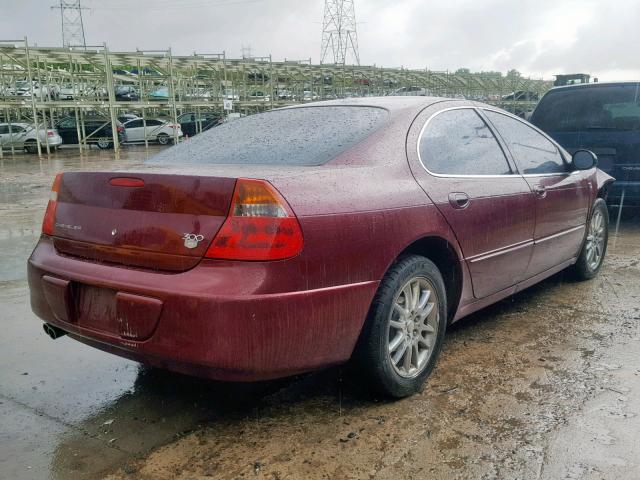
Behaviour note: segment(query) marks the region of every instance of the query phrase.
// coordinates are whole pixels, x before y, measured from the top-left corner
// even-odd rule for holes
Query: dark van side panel
[[[589,149],[598,155],[599,160],[598,164],[599,168],[617,179],[609,194],[610,203],[618,203],[624,193],[625,203],[640,204],[640,81],[610,84],[590,84],[556,88],[548,92],[543,98],[532,115],[531,122],[549,134],[571,153],[582,148]]]

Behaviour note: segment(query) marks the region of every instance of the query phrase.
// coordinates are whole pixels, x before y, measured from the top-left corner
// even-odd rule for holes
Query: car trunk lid
[[[183,271],[194,267],[204,255],[209,244],[227,216],[236,180],[230,177],[208,177],[151,173],[103,173],[73,172],[64,174],[59,188],[53,235],[55,248],[62,254],[97,262],[104,262],[155,270]]]

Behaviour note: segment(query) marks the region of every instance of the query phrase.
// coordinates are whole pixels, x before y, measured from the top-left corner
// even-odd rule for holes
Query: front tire
[[[113,144],[108,138],[104,137],[97,139],[97,147],[103,150],[107,149],[112,148]]]
[[[601,198],[597,198],[593,205],[587,226],[587,230],[583,246],[577,261],[573,268],[573,272],[579,280],[588,280],[594,278],[599,272],[603,264],[607,248],[608,240],[609,217],[606,202]]]
[[[423,256],[412,255],[402,258],[394,264],[384,277],[373,301],[354,355],[354,361],[357,369],[367,380],[371,388],[384,395],[396,398],[406,397],[422,390],[424,383],[434,368],[441,350],[447,323],[446,293],[442,276],[435,264]]]

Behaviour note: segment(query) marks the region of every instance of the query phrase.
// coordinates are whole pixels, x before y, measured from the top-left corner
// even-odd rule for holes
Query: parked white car
[[[311,91],[307,90],[303,90],[303,101],[307,102],[308,101],[314,101],[319,100],[320,97],[316,94]]]
[[[253,91],[248,97],[250,101],[267,102],[271,101],[270,100],[270,95],[265,93],[261,91]]]
[[[19,96],[30,97],[33,95],[38,99],[43,100],[48,98],[53,99],[57,98],[59,93],[60,87],[54,84],[48,85],[40,85],[35,79],[30,85],[28,80],[25,80],[16,82],[15,89],[16,90],[15,94]]]
[[[0,148],[6,149],[11,147],[22,148],[29,153],[37,153],[36,129],[35,125],[26,123],[0,123]],[[46,144],[48,143],[50,149],[55,149],[64,142],[55,129],[48,129],[41,125],[39,128],[39,138],[43,150],[46,150]]]
[[[129,121],[132,120],[140,119],[141,117],[135,114],[128,113],[124,113],[117,116],[117,119],[120,123],[124,124]]]
[[[61,100],[72,100],[76,98],[81,97],[84,93],[86,86],[79,84],[74,85],[70,84],[64,84],[59,88],[58,98]]]
[[[124,125],[126,142],[129,143],[145,142],[145,134],[148,141],[156,141],[162,145],[166,145],[170,143],[174,140],[174,136],[176,133],[178,138],[182,137],[183,133],[179,124],[160,119],[146,119],[146,127],[145,120],[140,118],[127,121]]]
[[[410,86],[408,87],[403,87],[398,89],[391,93],[392,96],[432,96],[432,93],[427,89],[416,86]]]

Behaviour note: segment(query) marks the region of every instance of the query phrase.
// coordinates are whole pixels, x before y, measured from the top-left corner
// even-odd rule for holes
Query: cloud
[[[464,67],[477,71],[506,71],[514,68],[527,75],[549,78],[555,73],[585,72],[595,74],[603,79],[640,78],[637,48],[640,43],[640,3],[636,0],[617,0],[614,4],[598,0],[450,0],[438,2],[419,0],[356,0],[361,63],[394,67],[429,68],[433,70],[454,70]],[[253,54],[260,56],[272,54],[274,59],[306,59],[319,60],[323,1],[276,0],[111,0],[84,0],[83,4],[91,8],[84,16],[87,41],[92,44],[107,43],[112,50],[159,49],[171,47],[179,54],[226,52],[229,57],[240,57],[242,45],[251,45]],[[26,35],[40,45],[60,45],[60,15],[37,0],[0,0],[3,11],[0,26],[3,37],[21,38]]]

